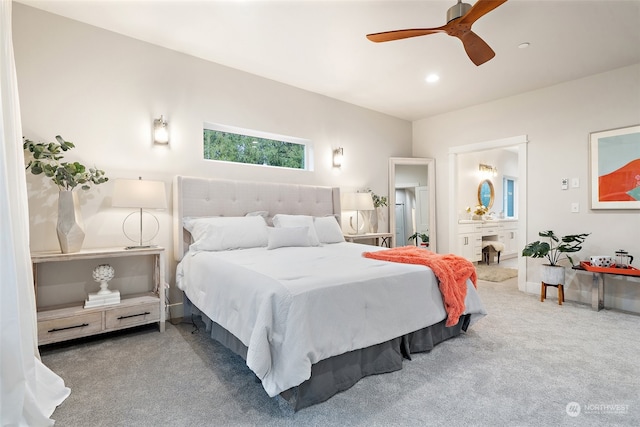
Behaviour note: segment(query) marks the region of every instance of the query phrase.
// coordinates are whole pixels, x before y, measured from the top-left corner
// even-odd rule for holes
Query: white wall
[[[539,231],[551,229],[562,235],[587,232],[592,233],[586,241],[583,251],[577,254],[582,260],[597,254],[614,254],[615,250],[622,248],[635,255],[640,254],[640,214],[639,210],[597,211],[589,209],[589,157],[588,140],[590,132],[633,125],[640,123],[640,64],[519,95],[414,122],[413,134],[414,145],[413,156],[436,158],[437,218],[440,253],[454,250],[447,239],[450,222],[457,220],[457,212],[450,212],[445,195],[451,192],[448,181],[448,148],[528,134],[527,243],[536,239]],[[605,304],[610,307],[640,312],[640,288],[638,279],[620,279],[610,276],[607,280]],[[584,273],[578,273],[568,270],[566,298],[590,303],[591,275]],[[540,260],[527,259],[527,281],[530,292],[539,292],[538,267]],[[561,178],[580,178],[580,187],[562,191],[560,187]],[[571,202],[579,202],[580,213],[570,213]]]
[[[114,178],[145,178],[165,181],[169,196],[171,180],[176,174],[251,180],[337,186],[349,191],[358,188],[368,188],[380,195],[388,195],[388,157],[408,157],[411,152],[411,123],[395,118],[123,36],[19,4],[13,3],[14,44],[24,136],[37,141],[52,141],[57,133],[78,145],[65,159],[103,168],[112,181],[79,194],[87,233],[84,248],[129,245],[121,230],[121,222],[129,211],[110,207]],[[204,161],[202,157],[202,122],[211,122],[309,139],[313,142],[315,157],[314,172],[278,169]],[[55,232],[57,192],[53,185],[29,174],[28,181],[32,251],[59,249]],[[151,141],[151,122],[163,113],[169,122],[171,138],[169,147],[152,146]],[[167,247],[168,259],[172,262],[171,209],[158,213],[162,229],[155,243]],[[332,171],[331,153],[336,147],[344,147],[344,163],[341,172]],[[176,263],[168,262],[168,276],[172,282]],[[381,231],[387,230],[388,224],[382,223]]]
[[[483,180],[488,179],[493,183],[495,195],[494,202],[489,211],[495,213],[497,218],[504,209],[503,197],[504,193],[503,184],[503,177],[506,176],[513,178],[518,178],[518,156],[516,152],[503,149],[495,149],[478,152],[460,154],[457,156],[458,164],[458,198],[456,206],[458,215],[461,219],[466,218],[466,207],[473,207],[478,204],[478,186]],[[498,168],[498,174],[494,177],[483,176],[479,170],[478,166],[480,163]]]
[[[428,167],[421,165],[396,165],[395,172],[395,179],[396,187],[402,187],[407,185],[418,186],[428,186]]]

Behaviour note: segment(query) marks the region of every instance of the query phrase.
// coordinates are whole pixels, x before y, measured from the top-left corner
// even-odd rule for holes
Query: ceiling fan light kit
[[[459,0],[457,4],[448,9],[447,14],[447,24],[434,28],[397,30],[378,33],[368,34],[367,38],[374,42],[384,42],[438,33],[445,33],[451,36],[456,37],[461,41],[467,54],[473,63],[478,66],[488,61],[494,57],[495,53],[488,44],[471,30],[473,23],[480,18],[498,7],[508,0],[479,0],[472,6]]]

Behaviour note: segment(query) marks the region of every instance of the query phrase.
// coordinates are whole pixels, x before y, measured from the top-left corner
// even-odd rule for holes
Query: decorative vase
[[[546,264],[541,266],[541,281],[546,284],[553,285],[564,285],[565,281],[565,268],[562,266]]]
[[[369,218],[370,232],[373,233],[377,233],[378,231],[378,212],[377,208],[374,208],[374,210],[370,211]]]
[[[73,190],[63,190],[59,192],[58,207],[58,217],[56,230],[62,253],[71,253],[80,251],[85,236],[83,223],[79,206],[78,196]]]

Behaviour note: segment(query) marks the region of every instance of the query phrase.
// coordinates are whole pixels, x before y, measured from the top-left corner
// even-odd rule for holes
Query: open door
[[[405,216],[405,203],[396,203],[395,208],[395,219],[396,217],[395,225],[396,223],[395,232],[395,241],[399,242],[399,246],[403,246],[407,243],[404,243],[406,239]]]
[[[421,186],[415,188],[416,205],[415,206],[416,212],[415,216],[416,224],[416,232],[421,233],[429,234],[429,190],[427,186]]]

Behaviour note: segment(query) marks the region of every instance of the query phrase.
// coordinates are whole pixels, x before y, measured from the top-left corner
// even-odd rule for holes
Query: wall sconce
[[[494,167],[490,165],[483,164],[479,164],[479,169],[480,173],[486,176],[491,176],[495,177],[498,173],[497,168]]]
[[[343,160],[343,148],[341,147],[336,149],[333,152],[333,167],[336,168],[341,168]]]
[[[154,141],[154,144],[166,145],[169,143],[169,139],[168,124],[163,115],[159,119],[155,119],[153,123],[154,127],[153,137]]]

